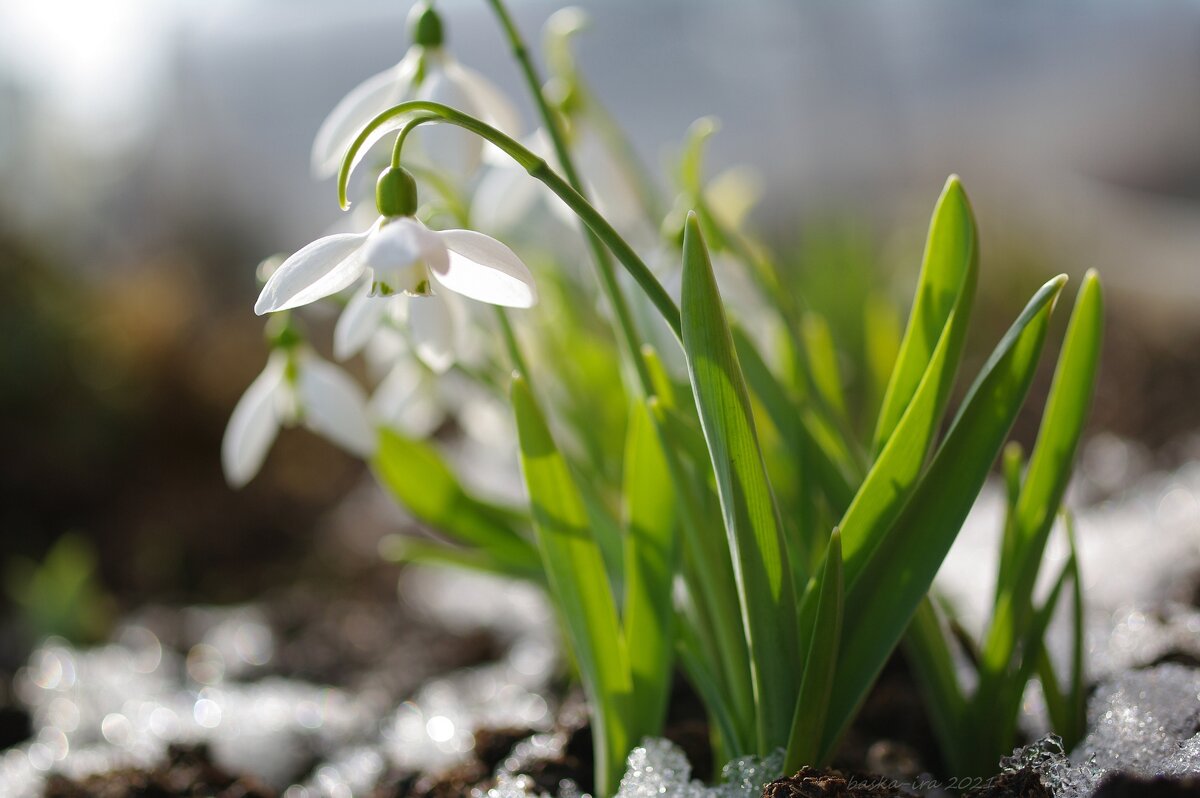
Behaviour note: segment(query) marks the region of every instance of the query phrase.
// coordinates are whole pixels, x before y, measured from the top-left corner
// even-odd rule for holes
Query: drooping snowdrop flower
[[[302,425],[358,456],[366,458],[373,454],[377,442],[373,427],[368,418],[366,398],[357,384],[339,368],[321,358],[298,339],[294,331],[285,326],[275,340],[265,369],[251,384],[236,405],[225,432],[222,444],[222,465],[227,480],[234,488],[244,486],[257,474],[281,428]]]
[[[409,27],[413,45],[398,64],[367,79],[353,89],[338,103],[319,128],[312,150],[312,171],[319,178],[329,177],[336,173],[350,144],[371,119],[384,110],[401,102],[412,100],[434,101],[462,110],[509,134],[518,133],[519,117],[514,107],[494,85],[480,74],[458,63],[444,47],[444,30],[439,16],[426,2],[414,5],[409,17]],[[440,169],[459,176],[469,175],[477,169],[486,150],[481,140],[465,131],[455,130],[417,131],[416,135],[422,151]],[[379,128],[360,150],[356,162],[381,138],[398,127],[403,119]]]
[[[435,371],[446,371],[454,357],[454,321],[439,290],[445,289],[474,300],[507,307],[528,308],[537,302],[536,288],[529,270],[512,250],[493,238],[471,230],[432,231],[412,216],[417,204],[415,182],[403,168],[392,167],[385,171],[378,182],[376,198],[381,217],[364,233],[330,235],[314,241],[286,260],[269,278],[254,308],[258,315],[301,306],[341,291],[365,277],[367,287],[352,299],[339,323],[338,356],[358,350],[393,309],[386,304],[401,296],[413,298],[405,308],[409,333],[415,352]]]

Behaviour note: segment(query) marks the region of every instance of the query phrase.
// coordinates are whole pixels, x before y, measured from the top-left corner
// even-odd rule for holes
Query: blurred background
[[[304,573],[325,573],[371,559],[389,517],[361,465],[306,431],[285,431],[258,479],[239,492],[227,488],[219,464],[220,439],[230,411],[266,359],[261,320],[253,315],[256,264],[270,253],[294,251],[338,220],[335,190],[309,177],[309,148],[320,121],[349,87],[398,60],[406,48],[407,1],[161,0],[0,0],[0,533],[3,537],[5,618],[28,609],[32,569],[53,551],[68,574],[88,573],[98,618],[147,601],[239,602]],[[1099,268],[1110,290],[1110,321],[1092,434],[1126,441],[1167,468],[1191,455],[1200,406],[1200,3],[909,2],[905,4],[591,0],[592,27],[577,40],[578,58],[595,92],[627,129],[642,159],[662,173],[694,118],[712,114],[724,123],[710,150],[710,172],[740,163],[754,168],[764,192],[750,222],[812,289],[834,303],[873,279],[910,293],[933,203],[948,173],[962,174],[981,225],[983,274],[972,352],[984,353],[1033,289],[1051,274]],[[462,62],[487,74],[530,115],[514,65],[485,5],[474,0],[440,0],[451,48]],[[534,40],[556,2],[514,0],[518,24]],[[1017,433],[1028,438],[1036,414]]]

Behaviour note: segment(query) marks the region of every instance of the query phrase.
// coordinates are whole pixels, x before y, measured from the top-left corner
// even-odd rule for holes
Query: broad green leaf
[[[640,401],[632,409],[627,440],[624,474],[624,490],[626,521],[625,556],[625,598],[623,612],[623,625],[634,692],[637,698],[631,709],[631,738],[635,741],[646,735],[660,734],[667,706],[673,669],[674,635],[673,580],[676,569],[676,498],[668,465],[649,408]]]
[[[817,590],[818,594],[816,615],[808,648],[785,759],[785,773],[793,773],[806,765],[820,765],[823,735],[832,685],[838,662],[838,654],[844,606],[844,592],[840,532],[835,528],[826,550],[825,564]]]
[[[833,748],[921,602],[977,496],[1028,392],[1044,344],[1050,312],[1066,278],[1060,275],[1039,290],[997,346],[968,393],[946,437],[905,506],[857,578],[852,581],[847,567],[847,611],[843,635],[843,664],[835,682],[825,752]]]
[[[887,436],[877,444],[877,457],[840,523],[843,534],[847,583],[853,584],[885,536],[916,485],[939,427],[952,388],[964,345],[977,276],[977,258],[971,212],[960,184],[952,177],[935,210],[917,300],[881,417],[881,429]],[[919,366],[917,381],[910,386],[907,374]],[[890,420],[896,400],[901,403]]]
[[[1020,634],[1021,619],[1029,610],[1029,602],[1046,542],[1070,478],[1073,462],[1087,417],[1096,381],[1103,326],[1103,300],[1098,276],[1090,270],[1083,280],[1067,330],[1035,444],[1013,516],[1014,567],[1006,576],[984,650],[984,669],[994,673],[1003,668]]]
[[[694,214],[689,216],[685,227],[682,296],[683,343],[692,386],[715,476],[749,644],[752,675],[758,709],[758,753],[765,754],[785,742],[791,726],[791,702],[795,694],[797,657],[795,601],[790,568],[785,562],[781,528],[757,438],[749,397],[704,242]]]
[[[539,562],[535,546],[515,531],[528,521],[516,512],[476,499],[464,489],[433,444],[408,438],[387,428],[379,430],[379,448],[371,464],[379,480],[405,508],[419,520],[467,545],[481,549],[507,569],[527,571]]]
[[[544,570],[576,658],[593,717],[593,727],[606,731],[595,739],[601,744],[596,770],[600,795],[615,792],[631,742],[626,736],[625,718],[632,688],[626,652],[615,603],[599,548],[588,527],[588,515],[566,462],[555,445],[541,413],[525,381],[517,376],[513,381],[511,395],[517,424],[521,465],[529,496]]]
[[[959,300],[968,279],[973,292],[978,250],[976,228],[969,202],[958,177],[953,174],[947,181],[933,213],[913,306],[879,416],[873,440],[872,451],[879,454],[899,423],[924,376],[952,313],[962,306]]]
[[[957,677],[948,637],[932,601],[927,596],[920,603],[907,630],[903,641],[906,658],[920,692],[940,748],[950,772],[965,772],[966,763],[963,750],[967,743],[962,730],[966,704]]]

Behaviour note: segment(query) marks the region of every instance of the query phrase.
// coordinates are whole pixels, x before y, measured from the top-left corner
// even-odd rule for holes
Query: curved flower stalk
[[[300,425],[328,439],[356,456],[369,458],[376,448],[375,430],[369,420],[366,399],[358,385],[339,368],[321,358],[299,339],[290,327],[285,327],[276,340],[264,371],[252,382],[235,407],[225,432],[222,444],[222,465],[227,481],[235,488],[244,486],[258,473],[280,429]]]
[[[409,28],[413,44],[399,63],[366,79],[347,94],[326,117],[314,140],[311,156],[312,173],[319,178],[327,178],[337,173],[342,156],[359,131],[380,111],[405,100],[429,100],[460,108],[504,131],[515,132],[519,129],[519,115],[502,92],[479,73],[460,64],[445,48],[443,26],[440,18],[427,3],[417,3],[409,15]],[[459,176],[469,175],[479,167],[485,148],[479,139],[458,130],[448,134],[421,140],[422,151],[439,167]],[[378,131],[361,153],[361,158],[373,145],[393,128]]]
[[[352,299],[338,324],[337,344],[339,357],[359,350],[388,315],[396,313],[387,305],[400,295],[416,298],[407,306],[407,324],[415,353],[435,371],[446,371],[454,360],[454,323],[438,288],[486,303],[508,307],[528,308],[537,302],[536,286],[527,267],[511,249],[494,239],[471,230],[432,231],[411,215],[416,204],[413,180],[403,169],[391,168],[382,175],[377,199],[383,214],[365,233],[329,235],[314,241],[287,259],[269,278],[254,308],[259,315],[295,308],[339,292],[366,276],[366,288]]]

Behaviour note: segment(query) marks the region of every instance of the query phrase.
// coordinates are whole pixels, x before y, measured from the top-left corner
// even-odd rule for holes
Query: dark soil
[[[864,778],[849,776],[837,770],[822,770],[806,766],[794,775],[771,782],[764,789],[762,798],[890,798],[894,796],[910,796],[913,794],[902,790],[894,781],[873,777]]]
[[[276,798],[277,793],[252,777],[229,774],[213,763],[206,746],[170,746],[166,760],[153,770],[125,769],[92,776],[80,781],[74,781],[62,776],[51,776],[44,792],[45,798]]]
[[[1040,775],[1027,767],[1013,772],[1001,773],[991,779],[981,788],[970,790],[964,794],[964,798],[1053,798],[1053,793],[1044,783]]]

